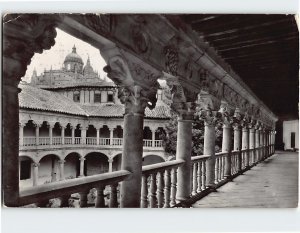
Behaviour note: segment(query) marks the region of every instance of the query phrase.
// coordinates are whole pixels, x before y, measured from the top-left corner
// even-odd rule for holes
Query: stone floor
[[[298,203],[298,162],[299,154],[295,152],[277,152],[265,161],[259,164],[230,182],[221,187],[215,192],[212,193],[193,204],[193,208],[230,207],[247,207],[245,208],[253,207],[257,208],[262,207],[269,207],[273,208],[280,207],[284,208],[297,207]]]

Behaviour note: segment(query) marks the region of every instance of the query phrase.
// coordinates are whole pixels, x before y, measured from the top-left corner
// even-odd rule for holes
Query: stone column
[[[112,172],[113,170],[113,166],[112,168],[113,163],[113,159],[111,157],[109,160],[108,158],[109,168],[109,172]]]
[[[41,125],[37,124],[35,124],[35,133],[36,141],[36,145],[39,145],[39,129]]]
[[[32,164],[33,170],[33,186],[37,186],[38,184],[38,169],[40,164],[38,163],[33,162]]]
[[[98,128],[96,128],[96,140],[97,140],[96,144],[99,145],[100,143],[100,127]]]
[[[238,151],[238,171],[241,171],[242,167],[241,154],[241,132],[240,125],[236,123],[233,127],[234,131],[234,151]]]
[[[225,165],[225,177],[230,177],[231,175],[231,140],[232,142],[231,135],[232,131],[231,128],[231,124],[223,122],[223,129],[222,146],[222,152],[229,154],[226,156]]]
[[[65,160],[59,160],[59,164],[60,178],[61,181],[65,179],[64,172],[64,166]]]
[[[263,130],[264,129],[260,128],[260,160],[262,160],[264,156],[263,149]]]
[[[84,102],[84,95],[85,91],[84,90],[80,90],[80,104],[84,104],[85,100]]]
[[[90,103],[94,103],[94,90],[90,90]]]
[[[252,126],[249,131],[249,149],[253,150],[251,151],[252,159],[252,164],[256,161],[255,156],[255,150],[254,152],[255,146],[255,130],[253,126]]]
[[[156,129],[154,128],[152,128],[152,147],[155,147],[155,135]]]
[[[19,123],[19,145],[22,146],[23,146],[23,142],[24,128],[25,124],[23,123]]]
[[[109,128],[110,132],[110,144],[112,147],[113,143],[113,132],[114,128],[112,127]]]
[[[260,159],[260,136],[259,123],[257,123],[255,127],[255,147],[256,161],[254,162],[258,162]]]
[[[84,164],[85,158],[81,157],[79,158],[80,162],[80,173],[79,177],[83,177],[84,175]]]
[[[125,105],[124,123],[123,136],[123,143],[122,158],[121,169],[130,171],[131,175],[125,180],[121,183],[121,187],[120,191],[121,195],[121,199],[120,204],[121,208],[128,207],[133,207],[137,208],[140,207],[141,188],[142,170],[143,141],[143,134],[144,114],[145,108],[147,105],[147,101],[150,101],[145,97],[141,97],[141,89],[138,85],[133,87],[123,88],[119,89],[119,94],[121,102]]]
[[[65,128],[63,125],[61,128],[61,136],[62,140],[61,138],[62,142],[62,145],[64,145],[65,137]]]
[[[88,127],[83,126],[79,129],[81,129],[81,141],[82,139],[81,144],[86,144],[86,138]]]
[[[73,126],[71,126],[72,140],[72,145],[76,144],[75,143],[75,127]]]
[[[185,200],[189,198],[191,193],[191,162],[192,140],[192,128],[193,116],[193,112],[190,113],[186,112],[187,113],[180,114],[178,118],[177,144],[176,151],[176,159],[181,159],[185,161],[183,165],[178,168],[177,179],[177,187],[176,200],[181,201]]]
[[[49,125],[49,136],[50,140],[49,145],[52,145],[53,144],[52,139],[53,141],[53,131],[54,125],[50,124]]]
[[[248,126],[244,126],[242,129],[242,150],[244,150],[246,151],[242,153],[244,153],[244,157],[245,161],[244,161],[246,168],[249,167],[249,150],[248,152],[249,146],[249,135]]]

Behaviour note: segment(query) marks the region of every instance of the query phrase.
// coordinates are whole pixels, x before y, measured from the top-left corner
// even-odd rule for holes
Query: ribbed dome
[[[72,49],[72,53],[69,53],[65,58],[64,63],[69,62],[75,62],[79,63],[83,65],[83,61],[81,57],[76,53],[76,49],[75,44]]]

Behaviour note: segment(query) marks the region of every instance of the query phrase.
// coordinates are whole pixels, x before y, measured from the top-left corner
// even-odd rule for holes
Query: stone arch
[[[121,169],[122,157],[122,153],[118,153],[116,154],[112,157],[113,161],[112,166],[112,171],[116,171]]]
[[[108,172],[109,171],[109,167],[108,156],[98,151],[90,151],[84,156],[85,160],[84,169],[84,175],[88,176],[91,175],[99,174]]]
[[[58,181],[60,176],[59,164],[59,160],[62,158],[56,154],[52,153],[48,153],[40,158],[39,163],[39,184],[43,184],[53,182]]]
[[[143,166],[153,164],[164,162],[166,161],[164,157],[159,155],[153,154],[147,154],[143,156]]]
[[[80,176],[80,161],[81,155],[77,152],[69,152],[64,158],[65,161],[64,166],[64,173],[65,179],[70,179],[75,178]]]

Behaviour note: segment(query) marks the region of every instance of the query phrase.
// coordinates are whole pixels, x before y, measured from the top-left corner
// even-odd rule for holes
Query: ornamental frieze
[[[171,45],[167,46],[163,49],[164,61],[165,68],[168,73],[174,76],[177,76],[178,70],[179,56],[178,49],[174,46]]]

